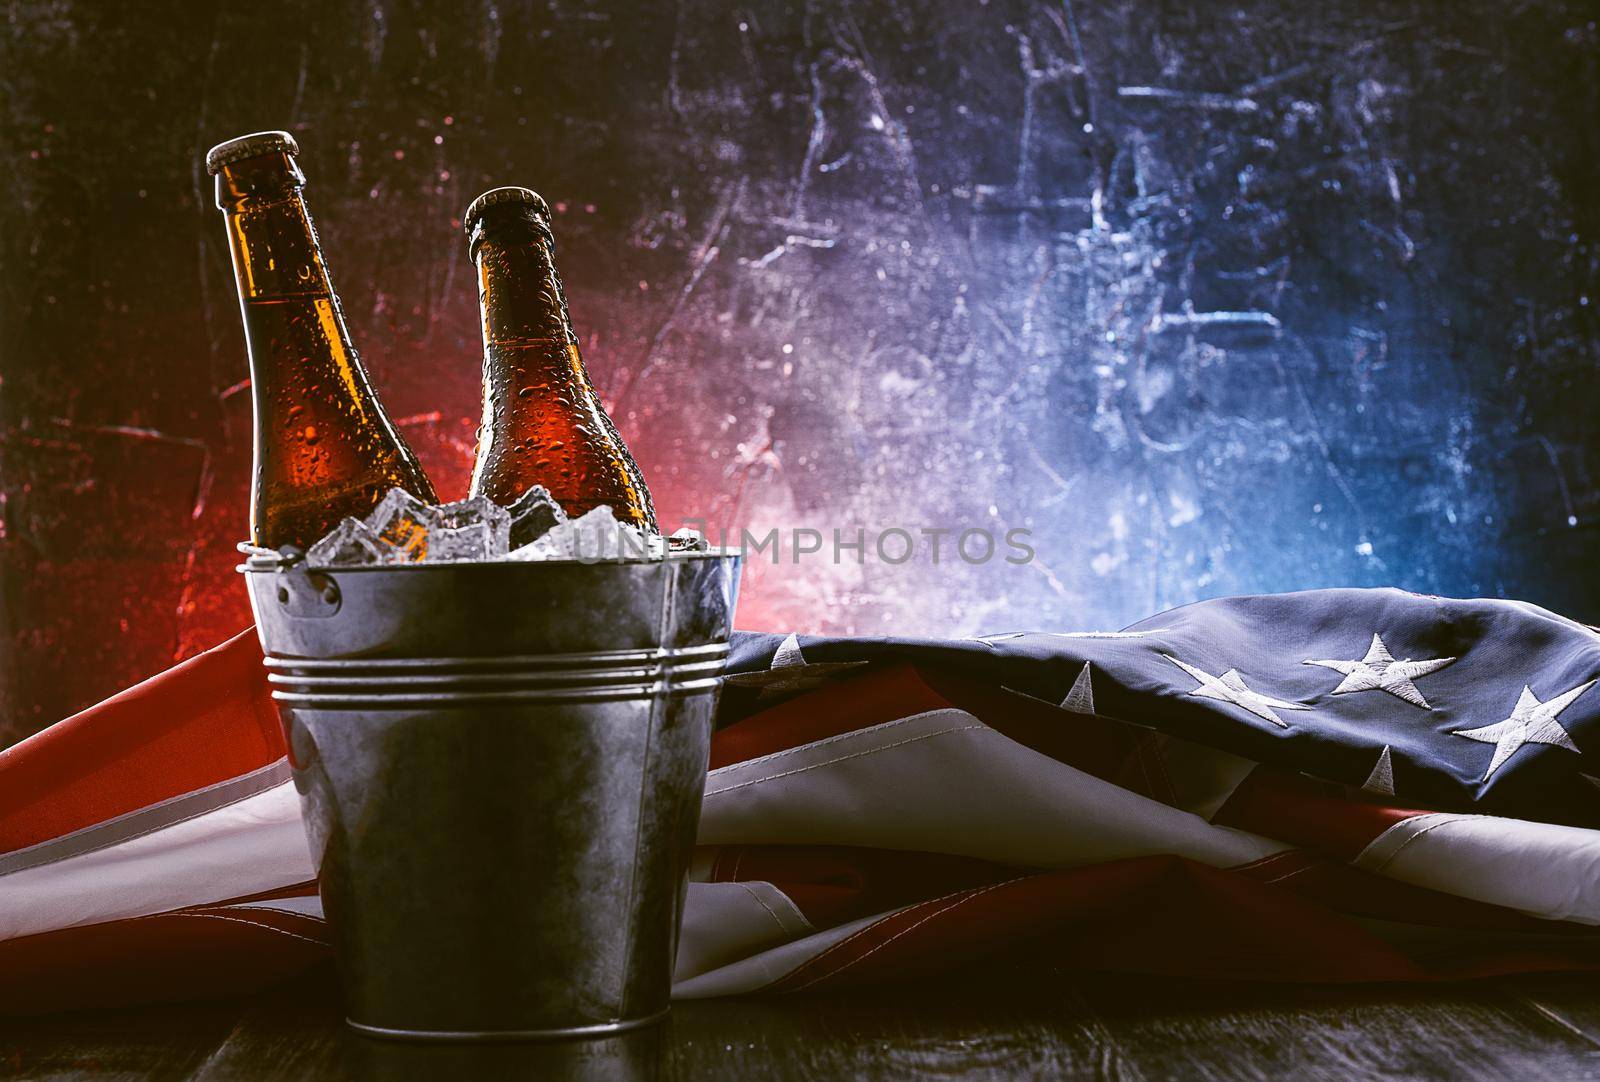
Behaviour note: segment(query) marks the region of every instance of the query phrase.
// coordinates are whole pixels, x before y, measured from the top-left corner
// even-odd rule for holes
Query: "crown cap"
[[[480,195],[470,203],[463,217],[463,229],[470,237],[475,226],[487,210],[493,207],[505,205],[519,205],[525,207],[548,226],[550,211],[544,199],[531,189],[515,186],[508,186],[492,189]]]
[[[207,152],[205,162],[208,174],[214,176],[230,163],[277,151],[297,156],[300,152],[297,142],[288,131],[264,131],[241,136],[216,145]]]

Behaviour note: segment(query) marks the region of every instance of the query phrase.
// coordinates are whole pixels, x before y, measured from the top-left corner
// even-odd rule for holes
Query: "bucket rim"
[[[743,551],[717,548],[701,551],[667,552],[657,555],[586,559],[514,560],[507,559],[446,561],[361,565],[316,564],[309,561],[302,552],[280,553],[262,550],[241,541],[238,548],[247,558],[235,566],[235,571],[242,574],[277,574],[295,567],[319,574],[346,574],[455,572],[465,569],[508,568],[569,568],[576,566],[646,567],[684,561],[717,560],[739,560]]]

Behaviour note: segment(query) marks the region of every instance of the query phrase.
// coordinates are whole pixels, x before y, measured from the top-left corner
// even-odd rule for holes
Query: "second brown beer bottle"
[[[617,520],[655,532],[655,512],[641,473],[603,407],[586,370],[553,259],[554,243],[549,210],[542,197],[527,188],[505,187],[482,194],[468,207],[463,223],[478,272],[484,346],[483,417],[470,491],[506,507],[534,485],[543,485],[573,518],[603,504],[611,506]]]
[[[437,502],[433,487],[380,405],[350,339],[301,190],[306,181],[295,160],[299,148],[288,132],[261,132],[225,142],[209,150],[205,164],[216,180],[216,202],[225,214],[249,352],[255,423],[255,467],[251,506],[252,542],[266,547],[310,546],[346,516],[364,516],[390,488],[398,486],[427,502]]]

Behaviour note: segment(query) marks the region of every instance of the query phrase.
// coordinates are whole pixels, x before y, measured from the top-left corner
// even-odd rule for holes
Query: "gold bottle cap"
[[[234,162],[275,151],[297,156],[300,152],[297,142],[288,131],[264,131],[241,136],[216,145],[207,152],[205,162],[208,174],[214,176],[224,167]]]
[[[470,238],[474,227],[485,212],[491,207],[509,204],[517,204],[529,207],[536,216],[548,224],[550,212],[545,200],[537,193],[525,187],[510,186],[492,189],[480,195],[470,203],[463,217],[463,228]]]

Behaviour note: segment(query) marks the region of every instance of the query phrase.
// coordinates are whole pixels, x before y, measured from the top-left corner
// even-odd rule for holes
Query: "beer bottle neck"
[[[654,531],[654,511],[644,480],[592,385],[582,359],[554,258],[548,208],[534,192],[519,188],[501,188],[478,197],[465,214],[471,255],[477,267],[484,341],[483,417],[470,492],[509,505],[535,484],[545,487],[572,517],[602,505],[610,506],[618,519]]]
[[[240,297],[245,302],[290,297],[331,297],[333,292],[316,233],[301,192],[305,179],[291,155],[262,155],[224,167],[216,176],[217,205],[225,212],[230,246]]]
[[[573,329],[562,284],[554,264],[553,245],[549,238],[529,229],[510,227],[479,240],[473,252],[478,269],[481,312],[486,346],[509,346],[524,343],[547,342],[576,347],[578,341]]]

